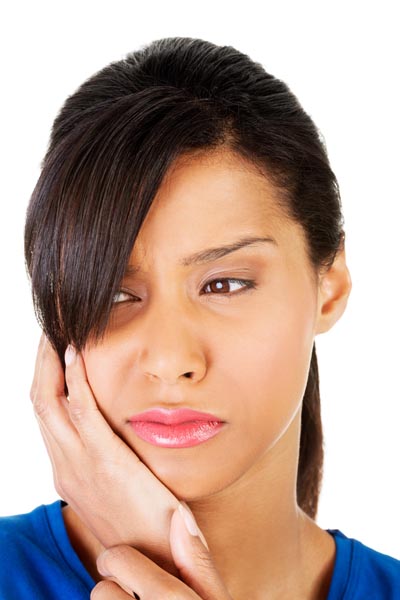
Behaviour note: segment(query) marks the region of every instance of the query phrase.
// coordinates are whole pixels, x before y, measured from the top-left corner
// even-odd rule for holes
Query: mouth
[[[187,422],[171,425],[148,421],[131,421],[130,424],[137,435],[145,441],[157,446],[173,448],[185,448],[194,446],[203,443],[216,435],[223,427],[224,423],[220,421],[195,421]]]
[[[136,434],[143,440],[157,446],[173,448],[185,448],[194,446],[203,443],[218,434],[226,423],[212,414],[186,409],[168,410],[170,409],[153,409],[135,415],[129,419],[129,423]]]

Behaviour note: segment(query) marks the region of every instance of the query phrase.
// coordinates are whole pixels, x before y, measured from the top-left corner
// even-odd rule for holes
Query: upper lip
[[[176,409],[155,408],[133,415],[128,421],[144,421],[160,423],[171,425],[194,421],[222,421],[217,417],[209,413],[201,412],[186,408]]]

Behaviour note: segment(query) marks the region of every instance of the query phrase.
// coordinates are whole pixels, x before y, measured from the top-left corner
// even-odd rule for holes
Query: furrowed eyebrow
[[[223,257],[242,248],[250,245],[254,245],[267,242],[277,244],[275,239],[270,237],[245,237],[234,242],[223,246],[206,249],[183,258],[178,263],[183,266],[198,265],[208,263]],[[128,265],[125,274],[128,275],[132,275],[140,271],[140,267]]]
[[[242,238],[230,244],[219,247],[207,249],[191,255],[181,260],[180,264],[184,266],[203,264],[220,258],[228,254],[236,251],[246,246],[253,245],[265,242],[271,242],[276,244],[276,242],[273,238],[267,237],[245,237],[247,238]]]

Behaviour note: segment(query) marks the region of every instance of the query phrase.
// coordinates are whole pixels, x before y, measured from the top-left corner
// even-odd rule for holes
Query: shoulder
[[[0,598],[26,599],[34,598],[38,600],[43,598],[74,599],[88,598],[93,582],[82,566],[69,541],[63,521],[61,500],[50,504],[38,506],[29,513],[0,517]]]
[[[13,576],[15,572],[26,573],[38,568],[50,559],[54,559],[55,552],[51,524],[51,520],[59,509],[59,501],[49,505],[41,505],[27,513],[0,517],[0,580],[3,582]]]
[[[335,539],[337,552],[336,561],[331,587],[331,593],[327,600],[335,600],[339,598],[355,600],[379,599],[400,600],[400,560],[376,550],[353,538],[349,538],[339,530],[329,530]]]
[[[9,516],[0,516],[0,553],[9,552],[15,552],[23,548],[25,544],[33,544],[38,545],[46,539],[46,533],[48,533],[46,509],[46,505],[40,505],[30,512],[24,514],[20,514]]]
[[[383,598],[400,598],[400,560],[388,555],[373,549],[357,540],[353,540],[354,548],[355,561],[358,566],[358,577],[359,583],[363,585],[366,591],[368,590],[375,589],[380,592]]]

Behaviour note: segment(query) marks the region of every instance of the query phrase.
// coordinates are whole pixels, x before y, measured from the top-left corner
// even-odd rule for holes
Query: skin
[[[214,565],[208,548],[204,546],[200,538],[194,529],[197,525],[192,521],[188,528],[187,521],[192,519],[189,512],[177,510],[173,513],[169,538],[175,564],[179,566],[182,579],[172,577],[130,546],[118,546],[108,550],[99,557],[97,564],[99,571],[107,577],[94,588],[91,594],[91,600],[112,600],[131,598],[134,589],[139,598],[174,598],[178,599],[233,600]]]
[[[111,428],[176,497],[186,501],[209,545],[213,564],[233,598],[292,598],[319,599],[327,594],[334,564],[335,548],[334,539],[301,511],[296,502],[296,482],[299,451],[301,404],[306,384],[314,337],[330,329],[344,312],[352,286],[343,248],[330,269],[316,274],[308,261],[303,228],[285,216],[277,204],[277,190],[246,162],[224,151],[178,160],[163,182],[133,248],[129,264],[142,267],[140,273],[125,277],[102,343],[87,345],[82,353],[88,382],[100,409]],[[179,408],[187,407],[210,412],[226,422],[224,429],[213,438],[192,448],[176,449],[156,447],[138,438],[127,420],[131,415],[153,407]],[[64,509],[64,518],[71,539],[88,569],[94,573],[101,544],[70,506]],[[274,242],[251,245],[206,264],[183,266],[180,259],[200,250],[220,246],[248,236],[269,236]],[[256,288],[248,289],[236,281],[225,282],[222,293],[211,281],[223,278],[255,280]]]

